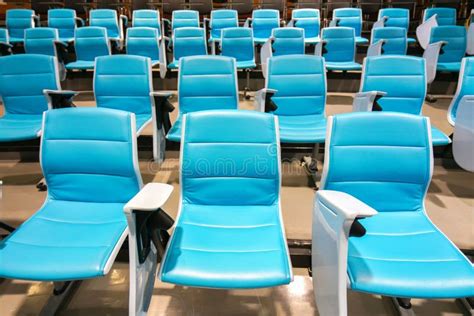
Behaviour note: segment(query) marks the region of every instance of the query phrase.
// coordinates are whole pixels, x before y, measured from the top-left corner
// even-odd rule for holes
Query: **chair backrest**
[[[25,41],[24,39],[25,52],[29,54],[40,54],[52,56],[56,56],[56,51],[54,42],[59,39],[58,34],[58,30],[53,28],[46,28],[42,27],[40,28],[33,28],[25,30]]]
[[[304,29],[295,27],[293,28],[288,27],[286,28],[277,28],[272,31],[272,37],[274,40],[272,45],[273,51],[273,56],[289,55],[294,54],[305,54],[305,42],[304,44],[305,33]]]
[[[126,44],[126,51],[128,55],[135,55],[139,56],[148,57],[153,61],[159,61],[159,33],[156,28],[144,27],[132,27],[127,29]]]
[[[325,152],[325,161],[320,189],[341,191],[350,194],[380,212],[401,211],[421,211],[428,186],[431,180],[433,164],[433,157],[431,141],[430,122],[428,117],[389,112],[361,112],[343,114],[328,118],[328,133]]]
[[[385,17],[387,18],[384,23],[385,27],[399,27],[403,28],[407,30],[409,29],[410,17],[410,12],[408,9],[400,8],[385,8],[380,10],[378,15],[378,19]]]
[[[60,38],[65,38],[70,39],[74,38],[76,27],[76,11],[72,9],[49,9],[48,12],[48,27],[54,28],[58,30]]]
[[[144,10],[135,10],[133,11],[132,22],[132,26],[135,27],[147,27],[156,29],[158,33],[158,36],[161,36],[161,31],[160,12],[157,10],[148,10],[142,9]]]
[[[424,10],[423,17],[423,21],[427,20],[431,17],[436,14],[437,16],[437,21],[438,25],[442,26],[447,25],[456,25],[457,14],[456,9],[452,8],[440,7],[431,7],[433,8],[428,8]]]
[[[254,10],[252,14],[252,26],[254,34],[254,37],[259,38],[268,38],[271,36],[273,28],[278,28],[280,25],[280,15],[278,10],[268,9],[260,9],[258,10]]]
[[[221,109],[238,109],[238,94],[236,62],[234,58],[219,56],[193,56],[180,59],[178,82],[178,99],[180,113],[186,113],[204,110]]]
[[[327,52],[323,55],[326,61],[333,62],[353,62],[355,59],[356,48],[355,31],[352,27],[329,27],[322,30],[322,39],[326,42],[326,46]]]
[[[278,108],[274,113],[278,115],[288,116],[297,115],[319,115],[324,116],[326,100],[327,85],[324,58],[312,55],[289,55],[269,58],[266,87],[278,91],[272,98]]]
[[[460,101],[464,96],[469,95],[474,95],[474,57],[467,57],[462,60],[457,89],[454,97],[450,105],[447,115],[448,121],[451,125],[455,125],[457,109]]]
[[[110,45],[107,34],[107,30],[102,27],[81,27],[76,30],[75,39],[75,43],[74,43],[77,59],[83,61],[94,61],[96,57],[101,56],[110,55]]]
[[[33,10],[25,9],[9,9],[6,13],[6,19],[5,23],[9,33],[9,36],[13,38],[24,38],[24,33],[26,29],[35,27],[33,17],[35,13]]]
[[[427,90],[425,58],[410,56],[395,56],[379,56],[369,57],[364,60],[363,71],[360,92],[375,91],[382,91],[388,93],[377,101],[384,111],[402,112],[412,114],[421,114]]]
[[[293,26],[304,29],[304,34],[305,38],[313,38],[319,36],[320,30],[320,11],[317,9],[296,9],[292,11],[292,18],[295,22]]]
[[[173,53],[175,61],[179,61],[180,58],[188,56],[203,55],[207,55],[207,46],[205,32],[203,28],[193,27],[182,27],[174,30],[173,39]]]
[[[4,28],[0,28],[0,42],[9,44],[9,37],[8,30]]]
[[[183,138],[181,164],[182,203],[206,205],[278,205],[280,194],[280,156],[277,118],[271,114],[252,111],[231,111],[209,111],[186,114],[183,121]]]
[[[233,27],[235,28],[227,28],[222,30],[221,45],[221,55],[235,58],[237,62],[238,61],[255,61],[254,50],[254,46],[253,33],[251,28]]]
[[[238,14],[236,10],[230,10],[224,9],[226,10],[213,10],[211,13],[210,23],[211,33],[211,38],[221,38],[221,31],[226,28],[231,28],[239,26],[238,21]]]
[[[127,112],[108,109],[86,108],[50,110],[45,113],[43,121],[43,135],[41,141],[41,165],[48,188],[48,198],[56,200],[108,203],[125,203],[130,199],[140,190],[142,183],[138,165],[135,123],[134,114]],[[74,128],[79,125],[83,128]]]
[[[371,42],[372,44],[376,43],[380,40],[384,40],[385,42],[383,46],[383,55],[406,55],[407,51],[407,29],[399,27],[382,27],[380,28],[373,28],[371,36]]]
[[[132,112],[136,114],[150,114],[152,110],[152,106],[150,94],[152,90],[152,80],[151,59],[140,56],[122,55],[101,56],[96,59],[94,75],[94,91],[97,107],[117,109]]]
[[[172,12],[172,29],[173,31],[179,28],[186,27],[199,27],[199,13],[198,11],[190,10],[177,10]]]
[[[338,8],[333,11],[333,19],[338,19],[338,26],[345,27],[352,27],[355,31],[355,36],[361,36],[362,26],[362,10],[359,8]]]
[[[454,26],[446,25],[432,28],[431,30],[430,43],[434,43],[440,41],[444,41],[448,43],[443,47],[443,53],[439,55],[438,62],[460,62],[466,53],[467,41],[467,34],[465,26]]]
[[[121,34],[119,23],[116,10],[108,9],[93,9],[95,10],[90,10],[89,15],[90,15],[89,20],[89,25],[91,26],[102,27],[106,28],[107,32],[107,36],[110,38],[119,38]]]
[[[59,81],[59,72],[56,58],[44,55],[28,54],[17,54],[19,55],[4,56],[0,58],[0,97],[4,105],[6,114],[17,114],[38,115],[49,108],[43,93],[44,89],[58,90],[61,89]]]

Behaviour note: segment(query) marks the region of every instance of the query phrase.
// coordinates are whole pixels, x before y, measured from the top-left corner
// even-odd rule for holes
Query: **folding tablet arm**
[[[152,111],[154,126],[153,136],[153,140],[156,146],[154,146],[153,155],[155,162],[161,163],[164,159],[165,150],[166,142],[166,135],[171,127],[171,121],[169,115],[170,112],[174,111],[174,106],[170,103],[169,99],[172,95],[172,93],[166,92],[151,92],[150,96],[152,99],[152,104],[154,104]]]
[[[430,42],[431,33],[431,29],[437,26],[438,26],[437,19],[437,14],[434,14],[434,15],[424,22],[417,27],[416,32],[416,36],[420,45],[423,49],[427,49],[428,46]]]
[[[52,90],[46,89],[42,91],[46,98],[48,103],[48,107],[51,109],[58,109],[62,108],[75,107],[74,103],[73,102],[74,97],[78,95],[80,93],[75,91],[67,90]]]
[[[362,92],[356,93],[353,103],[353,112],[362,112],[379,111],[383,110],[377,101],[388,93],[381,91],[368,91],[366,92]]]
[[[377,211],[351,195],[342,192],[326,190],[317,191],[313,212],[312,233],[312,261],[313,283],[318,309],[321,315],[347,315],[347,291],[348,279],[347,275],[348,241],[349,237],[362,237],[365,233],[365,228],[357,221],[359,219],[376,215]]]
[[[277,109],[277,105],[275,104],[271,98],[277,93],[277,90],[273,89],[264,88],[257,91],[255,97],[254,105],[256,110],[262,112],[272,112],[276,110]]]
[[[374,43],[370,44],[367,51],[367,57],[375,56],[379,56],[383,54],[383,46],[386,42],[386,41],[382,39]]]
[[[166,214],[161,208],[166,202],[170,196],[173,190],[173,186],[161,183],[149,183],[143,187],[141,191],[124,206],[124,211],[127,219],[129,230],[130,283],[129,311],[129,315],[141,315],[146,314],[152,295],[158,260],[161,260],[169,238],[167,231],[171,228],[174,223],[173,219]]]
[[[439,55],[443,54],[443,49],[442,51],[443,46],[447,44],[447,42],[443,41],[438,41],[440,42],[433,43],[428,45],[425,50],[423,54],[423,58],[425,58],[426,62],[427,85],[433,82],[436,76],[437,66]]]

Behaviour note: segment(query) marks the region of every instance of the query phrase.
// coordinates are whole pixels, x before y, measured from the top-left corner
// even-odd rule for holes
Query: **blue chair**
[[[407,47],[408,43],[407,32],[405,28],[397,27],[381,27],[372,29],[371,40],[371,44],[374,44],[380,41],[383,41],[382,52],[383,55],[407,55]]]
[[[318,309],[321,315],[347,315],[347,288],[355,291],[405,300],[409,302],[409,298],[437,299],[467,297],[474,297],[474,269],[472,264],[450,240],[431,222],[426,213],[424,202],[433,171],[433,154],[430,139],[430,120],[425,117],[400,113],[350,113],[330,117],[328,121],[328,139],[326,143],[326,156],[321,187],[316,196],[313,214],[312,252],[313,282]]]
[[[159,33],[156,28],[146,27],[132,27],[127,29],[126,42],[126,53],[129,55],[133,55],[146,57],[150,58],[152,62],[152,67],[160,63],[160,55],[159,42],[160,40]]]
[[[361,70],[362,66],[355,61],[356,49],[355,29],[351,27],[329,27],[322,30],[322,39],[325,43],[326,52],[322,54],[326,61],[326,68],[329,70],[339,70],[344,71],[357,70]]]
[[[37,19],[33,10],[25,9],[9,9],[6,13],[6,26],[9,33],[10,43],[15,44],[24,42],[24,34],[25,30],[31,28],[35,27],[35,19]]]
[[[111,53],[110,42],[109,42],[106,29],[102,27],[83,27],[76,30],[74,45],[76,53],[76,61],[66,64],[66,69],[71,70],[86,70],[94,68],[94,62],[96,57],[110,55]]]
[[[117,15],[117,11],[110,9],[95,9],[89,11],[89,25],[97,27],[104,27],[107,31],[107,35],[109,39],[116,41],[120,44],[123,42],[124,36],[124,27],[127,23],[126,17],[122,15],[119,18]]]
[[[280,27],[280,13],[278,10],[270,9],[259,9],[253,11],[251,20],[251,26],[253,30],[255,44],[263,44],[271,37],[273,29]],[[248,26],[250,22],[246,22]]]
[[[49,9],[48,12],[48,27],[54,28],[58,30],[59,34],[59,40],[66,43],[72,42],[74,40],[75,32],[78,22],[80,26],[84,26],[84,21],[76,16],[76,11],[71,9]]]
[[[25,30],[25,37],[24,42],[25,52],[28,54],[39,54],[53,56],[57,56],[55,42],[59,41],[58,30],[53,28],[48,28],[42,27],[40,28],[33,28]]]
[[[58,74],[58,66],[55,58],[50,56],[27,54],[16,55],[6,56],[0,58],[0,93],[5,109],[5,113],[0,119],[0,142],[19,141],[35,139],[40,136],[42,117],[43,112],[48,110],[48,103],[43,93],[44,89],[53,90],[61,90]]]
[[[383,20],[384,27],[395,27],[404,28],[407,34],[410,27],[410,10],[405,8],[384,8],[380,10],[379,9],[378,20]],[[417,42],[414,38],[407,38],[408,44]]]
[[[457,15],[456,9],[452,8],[444,7],[434,7],[430,8],[424,9],[422,21],[424,22],[436,14],[436,19],[439,26],[445,26],[452,25],[452,26],[456,25]]]
[[[364,65],[360,90],[361,93],[371,93],[374,91],[380,91],[386,93],[377,100],[380,110],[392,112],[399,112],[417,115],[422,115],[422,109],[427,91],[425,58],[409,56],[395,56],[383,56],[369,57],[364,60]],[[433,126],[431,131],[433,146],[443,146],[447,145],[452,141],[442,132]]]
[[[447,43],[442,48],[443,52],[439,54],[437,66],[437,71],[456,72],[460,72],[461,60],[466,55],[467,41],[467,35],[466,28],[462,26],[450,25],[445,26],[438,26],[431,29],[430,44],[442,41]]]
[[[174,10],[172,13],[172,20],[171,22],[173,34],[175,30],[179,28],[186,27],[200,27],[199,16],[199,12],[194,10]]]
[[[338,8],[333,11],[333,23],[329,26],[334,26],[349,27],[355,29],[356,44],[365,44],[369,42],[368,39],[361,36],[362,28],[362,10],[359,8]]]
[[[273,30],[272,35],[272,56],[276,56],[298,54],[305,54],[305,34],[306,34],[304,29],[295,27],[291,28],[287,27],[288,28],[278,28]]]
[[[74,286],[64,282],[101,277],[108,274],[123,243],[128,235],[126,218],[123,213],[123,207],[140,189],[142,181],[139,171],[133,113],[107,109],[77,108],[47,111],[43,121],[44,127],[40,150],[42,170],[48,187],[48,193],[44,203],[39,210],[5,239],[0,241],[0,277],[4,278],[54,282],[53,303]],[[52,305],[46,305],[42,313],[53,315],[57,311],[49,309]],[[54,60],[49,56],[40,56],[44,59]]]
[[[161,40],[162,33],[161,26],[160,12],[157,10],[147,10],[144,9],[140,10],[134,10],[132,16],[132,27],[136,28],[137,27],[143,27],[152,28],[156,30],[159,39]]]
[[[179,61],[182,57],[202,55],[207,55],[207,44],[205,31],[203,28],[195,27],[181,27],[174,30],[173,35],[173,61],[167,65],[169,69],[177,69],[179,65]]]
[[[474,57],[468,57],[463,59],[461,65],[458,83],[457,89],[449,107],[448,112],[447,119],[449,123],[453,126],[455,126],[457,109],[462,99],[466,96],[474,96]]]
[[[209,40],[212,44],[217,41],[218,43],[221,39],[221,34],[223,29],[230,28],[234,28],[239,26],[238,19],[238,12],[235,10],[221,9],[223,10],[212,10],[209,22],[210,33]]]
[[[8,44],[10,43],[9,38],[8,30],[4,28],[0,28],[0,42]]]
[[[309,8],[305,9],[296,9],[292,11],[292,16],[293,26],[304,29],[304,37],[305,43],[310,44],[317,44],[320,40],[320,11],[317,9],[312,9]]]

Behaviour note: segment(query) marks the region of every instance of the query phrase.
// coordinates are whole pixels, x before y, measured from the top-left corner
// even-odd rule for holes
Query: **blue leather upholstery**
[[[406,55],[408,42],[407,35],[407,29],[400,27],[382,27],[380,28],[374,28],[372,31],[372,36],[371,43],[374,44],[380,40],[384,40],[383,50],[382,55]]]
[[[456,21],[457,17],[456,9],[452,8],[442,7],[434,7],[430,8],[427,8],[424,12],[423,17],[423,21],[427,20],[431,17],[436,14],[437,16],[437,22],[439,26],[452,25],[456,25]]]
[[[106,28],[108,38],[118,40],[122,38],[121,33],[121,28],[119,24],[119,20],[117,16],[117,11],[110,9],[93,9],[95,10],[90,10],[89,15],[89,26],[102,27]]]
[[[94,68],[94,61],[96,57],[110,55],[110,48],[106,29],[102,27],[81,27],[76,30],[74,46],[75,45],[76,56],[77,60],[66,65],[66,69],[78,69],[82,70]]]
[[[270,58],[268,63],[267,88],[274,89],[278,92],[271,98],[279,108],[273,113],[279,117],[280,133],[280,141],[286,143],[319,143],[324,142],[326,133],[326,121],[325,114],[326,92],[327,87],[326,80],[326,73],[323,58],[318,56],[304,55],[290,55]]]
[[[42,112],[48,110],[48,105],[46,99],[43,94],[43,89],[49,89],[56,90],[61,89],[59,82],[58,68],[56,59],[50,56],[29,54],[20,54],[18,55],[5,56],[0,58],[0,96],[3,102],[5,108],[5,112],[4,116],[0,118],[0,142],[28,140],[37,138],[41,129]]]
[[[448,113],[448,121],[454,126],[456,119],[456,114],[458,107],[459,103],[464,96],[469,95],[474,95],[474,57],[468,57],[463,59],[460,73],[459,77],[458,86],[456,93],[451,103]]]
[[[356,47],[355,32],[353,28],[349,27],[329,27],[322,30],[322,38],[326,43],[326,48],[327,52],[323,55],[326,61],[326,68],[329,70],[359,70],[363,67],[359,63],[355,62]]]
[[[235,10],[231,10],[223,9],[221,10],[214,10],[211,12],[210,25],[210,36],[209,41],[219,41],[221,38],[221,34],[223,29],[230,28],[239,27],[238,18],[238,12]]]
[[[410,24],[410,13],[409,9],[403,8],[384,8],[379,10],[378,16],[379,20],[383,17],[387,18],[384,23],[384,27],[397,27],[404,28],[408,32]],[[407,38],[408,43],[413,43],[417,41],[413,38]]]
[[[9,44],[9,37],[8,30],[4,28],[0,28],[0,42]]]
[[[381,56],[369,57],[365,59],[361,87],[360,92],[375,91],[382,91],[388,93],[377,101],[384,111],[390,111],[421,115],[425,97],[427,92],[426,77],[425,59],[411,56],[395,56]],[[451,142],[449,138],[435,127],[432,125],[432,140],[434,146],[448,145]]]
[[[186,27],[198,27],[200,26],[199,21],[199,13],[198,11],[190,10],[174,10],[172,13],[172,29],[173,31],[179,28]]]
[[[318,43],[320,40],[320,11],[317,9],[313,9],[307,8],[309,9],[296,9],[292,11],[292,18],[295,22],[293,26],[304,29],[304,33],[305,43],[312,44]]]
[[[203,28],[195,27],[181,27],[174,30],[173,37],[173,60],[168,66],[168,68],[173,69],[177,69],[179,65],[180,58],[190,56],[203,55],[207,55],[207,46],[205,30]]]
[[[132,27],[127,29],[126,44],[126,51],[128,55],[134,55],[146,57],[150,58],[152,61],[152,65],[155,65],[159,63],[159,37],[159,33],[156,28],[146,27]]]
[[[378,295],[413,298],[444,298],[465,297],[474,296],[474,267],[450,240],[437,229],[425,214],[424,200],[432,174],[433,157],[429,136],[430,121],[425,117],[396,113],[366,113],[337,114],[333,119],[331,126],[328,157],[325,163],[327,173],[322,182],[322,189],[340,191],[350,194],[378,211],[377,215],[359,221],[368,231],[362,238],[349,238],[348,261],[348,273],[351,289]]]
[[[139,56],[123,55],[113,55],[111,56],[104,56],[96,58],[96,64],[94,74],[94,91],[97,107],[114,109],[127,111],[135,113],[136,121],[137,135],[152,120],[152,100],[150,96],[152,89],[152,80],[151,63],[149,58]]]
[[[252,25],[254,37],[255,44],[263,44],[269,39],[272,34],[272,30],[280,26],[280,16],[278,10],[270,9],[260,9],[252,11]]]
[[[232,28],[226,28],[222,30],[221,49],[221,54],[224,56],[232,57],[236,59],[236,65],[238,69],[248,69],[256,67],[254,52],[254,45],[252,29],[239,27]]]
[[[181,164],[182,199],[180,212],[159,273],[162,281],[188,286],[212,288],[237,289],[269,287],[290,283],[292,278],[291,264],[289,258],[280,210],[280,160],[277,135],[277,125],[272,115],[250,111],[205,111],[186,115],[183,134],[184,140]],[[222,161],[231,161],[233,166],[221,168]],[[266,161],[264,170],[259,169],[259,161]],[[208,167],[202,168],[203,159],[207,162]]]
[[[361,44],[368,43],[368,39],[361,37],[362,27],[362,10],[359,8],[338,8],[333,11],[333,18],[338,20],[337,26],[353,28],[355,31],[356,43]]]
[[[60,41],[67,42],[73,41],[75,33],[76,27],[76,11],[71,9],[49,9],[48,12],[48,26],[52,28],[56,28],[59,33],[59,37]]]
[[[13,233],[0,242],[0,277],[19,279],[54,281],[74,280],[104,276],[110,268],[108,261],[115,258],[114,248],[121,245],[127,233],[127,225],[123,210],[124,204],[139,191],[141,180],[138,169],[135,139],[135,132],[132,128],[134,118],[132,113],[107,109],[73,108],[48,111],[44,119],[44,132],[41,144],[41,163],[48,189],[48,195],[42,207]],[[84,128],[73,128],[80,125]]]
[[[430,43],[435,43],[440,41],[444,41],[448,43],[443,48],[443,53],[439,55],[437,67],[437,71],[459,72],[462,58],[466,55],[467,35],[466,28],[463,26],[451,26],[447,25],[445,26],[440,26],[432,28],[431,31]]]
[[[143,9],[141,10],[134,10],[132,18],[132,25],[135,29],[135,27],[145,27],[152,28],[156,30],[160,39],[161,35],[161,29],[160,12],[157,10],[149,10]]]
[[[285,28],[278,28],[273,30],[272,35],[274,40],[272,46],[273,52],[273,56],[287,55],[298,54],[305,54],[305,38],[304,36],[305,32],[303,29],[294,27],[293,28],[287,27]]]
[[[237,109],[239,100],[238,95],[236,62],[234,58],[219,56],[193,56],[180,59],[180,66],[178,78],[178,91],[179,113],[178,117],[167,135],[167,139],[178,143],[181,139],[182,127],[182,119],[184,114],[204,110]]]
[[[40,54],[52,56],[56,56],[56,51],[54,42],[59,40],[58,33],[57,29],[52,28],[48,28],[42,27],[40,28],[33,28],[25,30],[25,41],[24,39],[25,52],[29,54]]]
[[[6,26],[8,30],[10,38],[10,43],[23,43],[24,39],[24,33],[26,29],[35,27],[33,17],[36,13],[32,10],[26,9],[9,9],[6,13]]]

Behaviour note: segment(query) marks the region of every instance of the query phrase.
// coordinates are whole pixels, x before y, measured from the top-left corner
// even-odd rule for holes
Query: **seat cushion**
[[[326,69],[331,70],[342,70],[340,71],[349,70],[360,70],[363,68],[362,67],[359,63],[353,62],[326,62]]]
[[[459,72],[461,67],[461,62],[439,62],[437,65],[437,71],[455,72]]]
[[[0,142],[19,141],[34,139],[39,138],[42,125],[42,115],[28,115],[12,114],[8,114],[0,118]]]
[[[448,136],[438,129],[436,127],[432,126],[431,128],[432,140],[433,146],[445,146],[451,143],[451,139]]]
[[[169,131],[166,137],[168,140],[176,142],[180,142],[181,141],[182,125],[182,117],[180,114],[177,119],[174,123],[172,127]]]
[[[279,115],[280,137],[280,141],[284,143],[321,143],[325,141],[326,131],[326,118],[320,115],[285,116]]]
[[[136,124],[137,134],[139,135],[146,126],[151,122],[152,118],[151,114],[137,114],[136,117]]]
[[[225,206],[219,205],[198,205],[183,203],[180,218],[174,231],[161,267],[160,276],[162,281],[181,285],[212,288],[255,288],[275,286],[289,283],[291,279],[291,268],[285,238],[279,216],[279,204],[266,205]]]
[[[414,38],[408,37],[407,40],[408,45],[409,44],[415,43],[418,41]]]
[[[0,242],[0,277],[19,279],[51,281],[59,281],[91,278],[105,275],[108,262],[115,248],[120,246],[127,234],[127,225],[122,203],[92,203],[54,200],[47,200],[43,207],[7,238]]]
[[[168,68],[171,69],[178,69],[179,67],[179,62],[178,60],[174,60],[174,61],[168,64]]]
[[[432,224],[423,211],[411,211],[381,212],[371,218],[359,220],[367,230],[366,235],[360,238],[349,238],[348,272],[352,289],[386,296],[416,298],[445,298],[468,297],[474,295],[474,267],[455,246]]]
[[[269,38],[264,38],[254,37],[254,43],[257,44],[264,44],[268,39]]]
[[[256,64],[255,61],[251,60],[247,61],[237,61],[236,63],[236,67],[239,69],[251,69],[256,68]]]
[[[358,36],[357,35],[355,40],[357,45],[358,44],[365,44],[369,43],[369,40],[366,38]]]
[[[71,62],[67,64],[66,65],[66,69],[73,70],[83,70],[94,69],[95,62],[93,61],[82,61],[78,60],[78,61]]]
[[[74,41],[74,37],[59,37],[59,41],[63,42],[64,43],[68,43]]]
[[[18,43],[22,43],[24,42],[24,38],[14,37],[9,37],[9,42],[12,44]]]

